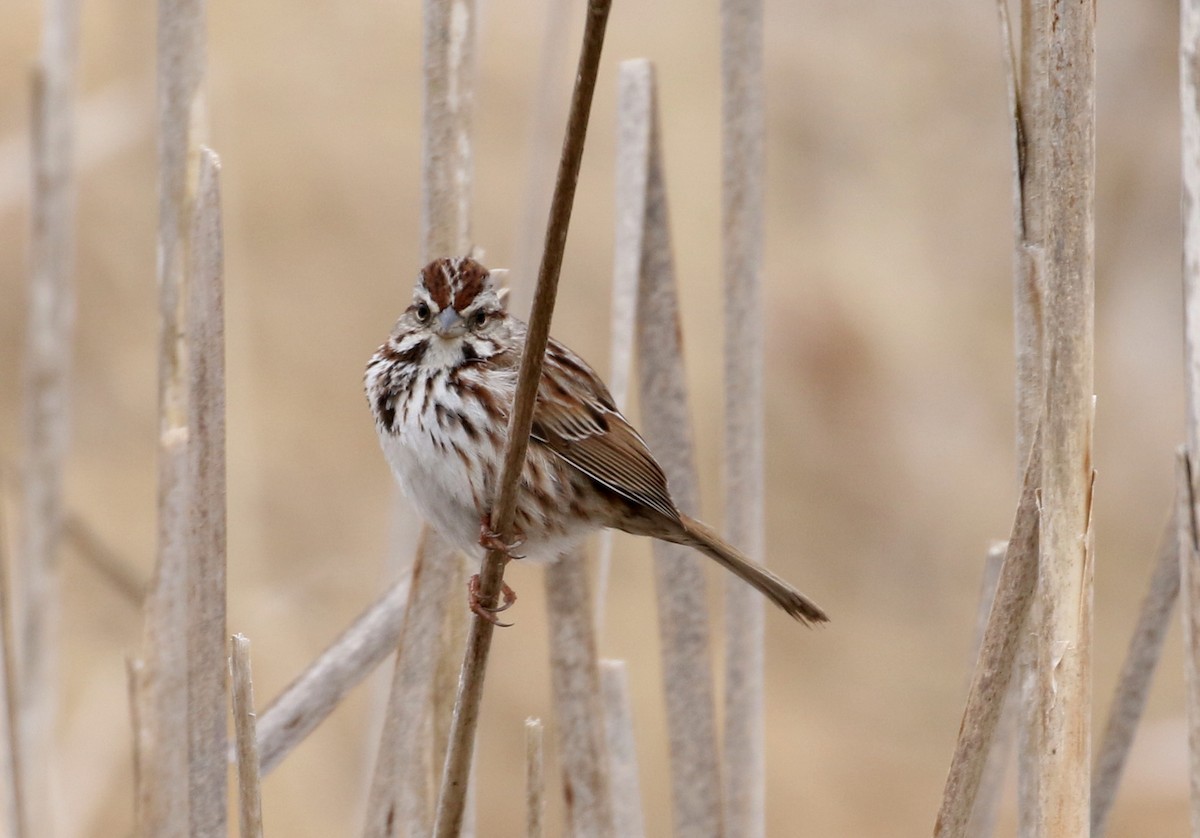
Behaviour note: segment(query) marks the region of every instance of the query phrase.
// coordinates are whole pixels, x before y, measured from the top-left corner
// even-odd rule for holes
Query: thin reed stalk
[[[48,836],[53,833],[55,803],[52,799],[54,721],[57,707],[59,595],[57,566],[63,519],[62,481],[70,434],[70,376],[75,313],[74,274],[75,240],[74,103],[79,33],[79,0],[46,0],[41,48],[33,76],[31,157],[32,179],[28,311],[23,360],[22,420],[23,442],[21,527],[17,559],[15,606],[18,631],[18,736],[22,805],[27,828]]]
[[[765,560],[763,345],[762,310],[764,123],[762,66],[763,0],[721,0],[722,146],[722,268],[724,280],[724,500],[726,537],[750,558],[761,563]],[[723,798],[725,834],[733,838],[761,838],[765,833],[764,627],[763,599],[751,588],[728,574],[725,579],[725,698]]]
[[[184,264],[195,185],[189,182],[189,161],[197,157],[204,128],[202,83],[204,71],[205,0],[159,0],[157,31],[159,206],[158,230],[159,350],[158,543],[154,577],[146,599],[142,658],[144,663],[137,706],[144,729],[134,739],[147,748],[139,757],[143,777],[140,834],[157,838],[183,838],[190,834],[189,811],[188,654],[187,607],[189,501],[186,373],[183,355]]]
[[[1048,43],[1048,0],[1022,0],[1020,73],[1019,78],[1005,0],[998,0],[1008,89],[1013,147],[1014,249],[1014,339],[1016,355],[1016,468],[1026,461],[1033,423],[1041,416],[1044,400],[1042,348],[1044,341],[1044,229],[1048,142],[1047,122],[1042,113],[1046,96]],[[1025,637],[1021,660],[1021,680],[1011,688],[1020,698],[1017,732],[1019,834],[1024,838],[1034,836],[1037,807],[1036,706],[1036,656],[1031,635]]]
[[[431,794],[435,774],[444,759],[457,651],[461,644],[450,647],[454,636],[464,636],[468,615],[462,607],[464,583],[459,556],[426,524],[422,526],[417,557],[414,562],[404,629],[399,642],[376,765],[370,789],[364,835],[394,835],[397,829],[413,835],[427,835],[433,823]],[[474,98],[476,5],[474,1],[426,0],[423,5],[423,56],[421,196],[421,248],[423,262],[447,255],[465,254],[469,248],[472,171],[471,122]]]
[[[432,721],[431,701],[439,657],[443,613],[459,556],[431,529],[425,527],[414,565],[403,631],[399,642],[391,689],[369,796],[364,836],[428,835],[432,822],[430,793],[432,776],[430,725]]]
[[[0,702],[3,706],[0,715],[3,741],[0,762],[0,783],[3,787],[3,818],[0,822],[9,838],[25,838],[29,835],[24,808],[23,781],[19,732],[20,721],[19,716],[18,665],[13,607],[13,592],[9,571],[9,556],[3,487],[0,481],[0,655],[0,681]]]
[[[686,513],[696,514],[700,506],[686,380],[659,127],[653,66],[647,61],[629,61],[621,66],[621,94],[629,111],[642,114],[646,139],[636,138],[622,153],[643,155],[627,164],[643,167],[644,195],[630,208],[643,210],[637,305],[637,348],[643,434],[665,472],[677,506]],[[673,827],[680,834],[719,834],[722,826],[721,773],[718,751],[704,567],[694,550],[655,540],[653,550],[670,751]]]
[[[1021,50],[1017,60],[1006,0],[997,0],[1003,59],[1007,84],[1012,143],[1014,348],[1016,359],[1016,424],[1015,467],[1019,487],[1035,427],[1042,414],[1044,401],[1043,367],[1045,275],[1044,257],[1045,213],[1049,161],[1048,120],[1044,114],[1048,74],[1049,0],[1020,0]],[[1017,740],[1019,834],[1024,838],[1033,838],[1037,808],[1036,677],[1032,634],[1024,637],[1018,679],[1013,680],[1008,701],[1012,706],[1013,724],[1002,727],[1002,732],[1015,731]],[[983,808],[994,809],[1001,787],[991,782],[983,790]],[[1001,752],[1011,746],[1003,742],[996,745]],[[976,836],[987,838],[990,828]]]
[[[623,660],[601,660],[600,667],[606,737],[610,763],[610,783],[612,798],[614,834],[626,838],[643,838],[645,832],[632,712],[632,702],[629,690],[627,669]]]
[[[241,838],[262,838],[263,834],[259,755],[255,726],[256,720],[250,654],[250,641],[240,633],[231,638],[230,670],[237,759],[239,794],[239,826]]]
[[[425,0],[423,7],[423,74],[421,240],[424,261],[448,255],[465,255],[470,247],[470,222],[472,163],[471,129],[474,97],[476,0]]]
[[[1180,39],[1181,166],[1182,174],[1184,335],[1187,424],[1186,454],[1182,460],[1187,480],[1180,485],[1188,503],[1181,505],[1178,519],[1181,569],[1181,606],[1184,622],[1190,762],[1191,820],[1193,836],[1200,836],[1200,675],[1199,671],[1200,639],[1196,611],[1200,593],[1197,589],[1197,546],[1196,466],[1200,461],[1200,98],[1200,0],[1181,0]]]
[[[223,253],[218,157],[209,149],[202,147],[188,251],[186,322],[188,471],[187,602],[187,715],[189,734],[189,784],[190,830],[192,836],[224,836],[227,830],[226,751],[227,747],[226,520],[225,397]]]
[[[616,209],[610,340],[609,390],[619,411],[626,414],[633,361],[635,325],[644,225],[650,130],[648,98],[637,96],[628,91],[628,62],[622,62],[619,73],[617,153],[614,202]],[[602,634],[615,532],[605,529],[598,538],[595,607],[597,636]]]
[[[1184,451],[1178,455],[1177,477],[1180,488],[1180,498],[1176,520],[1180,567],[1180,601],[1183,624],[1183,636],[1189,758],[1189,792],[1191,831],[1193,838],[1200,835],[1200,541],[1195,514],[1196,502],[1194,491],[1196,477],[1189,455]]]
[[[605,734],[604,708],[597,651],[588,585],[586,555],[580,548],[545,567],[545,583],[549,628],[550,666],[559,754],[569,834],[582,838],[602,838],[615,834],[614,829],[609,773],[610,765]]]
[[[146,684],[145,664],[140,658],[126,657],[126,682],[132,738],[132,752],[131,756],[133,780],[134,835],[146,835],[146,814],[151,796],[143,760],[151,751],[151,744],[148,740],[149,729],[144,720],[143,700],[151,694]]]
[[[943,795],[934,833],[937,838],[961,838],[966,832],[980,782],[1020,647],[1020,641],[1038,585],[1039,525],[1037,486],[1042,473],[1041,446],[1034,444],[1031,449],[1023,488],[983,637]]]
[[[268,774],[329,715],[351,689],[359,683],[397,648],[403,629],[411,578],[407,573],[370,606],[295,679],[289,684],[258,718],[257,731],[261,773]]]
[[[544,235],[542,225],[552,196],[554,172],[544,164],[558,151],[559,129],[565,115],[563,106],[568,88],[566,73],[570,57],[571,30],[579,3],[574,0],[547,0],[536,83],[532,92],[533,116],[529,128],[526,170],[522,181],[524,193],[521,199],[515,250],[509,286],[511,290],[507,308],[522,317],[529,308]],[[598,586],[597,597],[603,597],[604,586]]]
[[[1180,589],[1180,564],[1177,517],[1180,502],[1177,498],[1159,545],[1149,588],[1143,600],[1138,619],[1122,668],[1095,764],[1091,793],[1091,838],[1101,838],[1105,832],[1107,821],[1134,737],[1145,707],[1153,677],[1160,657],[1171,614]]]
[[[522,470],[551,319],[593,95],[611,0],[589,0],[582,50],[546,236],[545,246],[507,434],[507,445],[491,525],[505,540],[510,538],[516,503],[517,481]],[[461,671],[450,743],[440,789],[435,834],[439,838],[450,838],[460,833],[484,676],[495,625],[478,617],[472,623]],[[502,585],[505,559],[498,551],[489,551],[480,570],[480,601],[485,606],[495,605]]]
[[[1095,68],[1093,4],[1052,0],[1049,48],[1049,72],[1045,112],[1050,140],[1046,213],[1044,378],[1046,397],[1043,432],[1043,463],[1037,637],[1038,836],[1086,835],[1090,823],[1091,662],[1093,562],[1092,541],[1092,433],[1094,413],[1094,304]]]
[[[526,791],[525,804],[527,838],[542,838],[544,830],[545,796],[543,736],[543,725],[539,719],[530,718],[525,721],[526,745],[525,765],[526,769]]]
[[[975,799],[966,828],[966,835],[972,838],[987,838],[994,833],[998,816],[1006,771],[1012,755],[1019,700],[1018,679],[1010,678],[995,731],[983,766]],[[974,641],[972,647],[972,661],[977,660],[998,584],[1000,572],[1007,549],[1007,542],[992,542],[985,559],[984,576],[977,613]]]

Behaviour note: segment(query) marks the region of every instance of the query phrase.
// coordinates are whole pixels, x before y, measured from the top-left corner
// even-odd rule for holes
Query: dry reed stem
[[[544,573],[549,628],[550,666],[560,764],[569,834],[582,838],[600,838],[614,834],[609,773],[610,761],[607,753],[598,655],[591,611],[585,552],[580,548],[547,565]]]
[[[451,577],[446,586],[444,602],[442,608],[442,627],[433,687],[430,697],[432,719],[431,770],[434,774],[444,765],[453,718],[454,701],[457,690],[461,654],[466,642],[470,627],[471,611],[465,606],[467,585],[467,565],[462,556],[456,554],[451,562]],[[461,835],[471,832],[472,810],[468,804]],[[430,784],[436,782],[436,777],[431,775]]]
[[[448,728],[455,665],[453,656],[461,644],[448,648],[466,618],[461,599],[464,584],[458,558],[426,524],[422,527],[404,629],[400,640],[368,804],[365,834],[428,834],[431,824],[431,797],[435,767],[442,765]],[[470,213],[472,166],[470,129],[474,95],[476,9],[473,0],[426,0],[423,5],[423,68],[421,228],[422,261],[467,252],[470,247]]]
[[[1149,588],[1143,600],[1138,618],[1121,671],[1093,772],[1091,792],[1091,836],[1098,838],[1104,834],[1107,820],[1136,730],[1142,716],[1180,585],[1180,568],[1177,509],[1173,509],[1159,545]]]
[[[984,763],[975,799],[966,828],[966,834],[972,838],[987,838],[993,834],[998,818],[1006,771],[1012,752],[1019,697],[1018,680],[1010,677],[1009,686],[1002,700],[1003,704],[992,741]],[[972,665],[977,660],[999,579],[1000,570],[1007,551],[1007,542],[995,541],[989,548],[985,561],[971,657]]]
[[[24,809],[19,731],[19,717],[18,666],[13,608],[13,593],[9,572],[9,557],[3,488],[0,482],[0,653],[0,679],[3,683],[0,692],[0,701],[3,705],[0,719],[3,741],[3,754],[0,760],[0,783],[3,787],[3,818],[0,822],[9,838],[26,838],[28,834]]]
[[[62,484],[70,433],[70,365],[74,326],[75,187],[74,166],[75,122],[73,111],[79,35],[79,0],[49,0],[45,4],[40,53],[33,75],[31,157],[33,176],[27,325],[22,369],[23,495],[14,602],[18,648],[18,742],[20,757],[22,806],[27,827],[47,836],[53,834],[55,804],[52,798],[52,769],[57,696],[59,600],[57,567],[63,517]]]
[[[526,838],[542,838],[544,830],[545,796],[543,736],[543,725],[539,719],[530,718],[525,721],[526,743],[526,804],[525,808],[526,818]]]
[[[403,629],[411,578],[406,574],[369,607],[336,639],[259,715],[257,729],[262,774],[266,775],[272,770],[329,715],[351,689],[367,677],[397,647]]]
[[[543,242],[542,220],[546,217],[553,188],[553,171],[544,164],[559,150],[559,128],[565,117],[566,72],[569,59],[570,32],[578,4],[575,0],[548,0],[533,98],[533,117],[529,126],[528,155],[517,231],[515,252],[509,286],[511,290],[507,308],[522,317],[529,307],[533,291],[533,281]],[[603,596],[603,586],[598,586],[597,597]]]
[[[612,798],[614,834],[626,838],[643,838],[645,832],[632,711],[632,705],[625,662],[618,660],[601,660],[600,668],[606,739],[610,762],[610,783]]]
[[[1094,82],[1095,78],[1094,5],[1090,2],[1052,0],[1048,84],[1044,111],[1051,140],[1048,158],[1045,246],[1046,333],[1043,352],[1046,401],[1042,439],[1043,461],[1037,639],[1038,836],[1085,835],[1090,825],[1090,766],[1092,587],[1093,559],[1091,547],[1092,437],[1094,406]]]
[[[142,660],[131,657],[126,657],[126,681],[132,737],[132,767],[134,798],[134,835],[145,835],[145,811],[151,795],[147,787],[148,780],[143,763],[144,754],[150,753],[149,732],[144,720],[144,714],[141,702],[149,693],[145,683],[145,666]]]
[[[618,128],[614,203],[616,208],[610,344],[609,390],[619,411],[627,413],[629,384],[633,362],[634,334],[644,227],[650,133],[649,111],[650,101],[646,96],[638,96],[634,80],[628,69],[634,62],[625,61],[620,65],[618,85]],[[600,533],[597,554],[597,578],[595,599],[596,631],[599,637],[602,631],[615,532],[605,529]]]
[[[1181,500],[1178,541],[1180,545],[1182,611],[1184,623],[1190,761],[1191,823],[1193,836],[1200,836],[1200,674],[1197,660],[1200,655],[1200,623],[1196,613],[1200,600],[1197,537],[1197,518],[1195,465],[1200,462],[1200,0],[1182,0],[1180,24],[1180,74],[1183,242],[1183,275],[1186,403],[1187,407],[1187,443],[1181,466],[1185,479],[1181,479],[1179,489],[1187,498],[1186,505]]]
[[[172,428],[160,438],[159,494],[160,538],[154,581],[147,597],[144,633],[144,670],[137,686],[143,691],[136,702],[145,731],[135,739],[143,750],[139,759],[143,769],[141,836],[145,838],[183,838],[189,835],[187,689],[187,557],[183,533],[187,517],[187,437],[185,428]]]
[[[1194,493],[1195,475],[1189,455],[1181,450],[1177,460],[1177,478],[1179,489],[1179,502],[1177,508],[1177,538],[1180,566],[1180,593],[1183,636],[1189,756],[1189,777],[1191,833],[1193,837],[1200,836],[1200,543],[1197,535],[1196,498]]]
[[[1033,445],[1026,468],[1024,485],[1015,516],[992,606],[990,610],[944,790],[943,798],[934,831],[937,838],[958,838],[965,835],[984,767],[1018,655],[1020,640],[1037,587],[1039,527],[1037,494],[1042,468],[1040,445]]]
[[[255,727],[256,723],[249,640],[241,634],[234,634],[231,640],[230,672],[233,716],[235,732],[239,789],[239,825],[241,838],[263,838],[259,752]]]
[[[591,103],[611,0],[589,0],[583,44],[548,224],[544,251],[507,434],[507,447],[490,526],[505,538],[510,538],[517,497],[517,482],[524,462],[537,387],[539,383],[584,144]],[[450,743],[440,789],[435,834],[439,838],[450,838],[460,832],[485,670],[495,625],[479,617],[473,620],[461,672]],[[491,551],[485,556],[480,574],[480,602],[485,606],[495,605],[502,583],[505,559],[498,551]]]
[[[638,163],[645,168],[645,195],[631,208],[643,211],[637,306],[637,334],[643,435],[663,468],[677,505],[687,514],[699,511],[699,491],[693,449],[667,200],[658,122],[654,70],[649,61],[635,61],[622,63],[622,94],[643,103],[630,109],[642,111],[648,136],[644,146],[639,139],[625,153],[643,153]],[[718,752],[704,566],[696,553],[685,547],[655,540],[653,550],[670,749],[674,830],[681,835],[718,835],[722,830],[721,769]]]
[[[189,835],[187,578],[188,480],[188,451],[183,334],[184,261],[194,188],[189,161],[198,153],[203,124],[201,83],[203,77],[205,29],[205,0],[159,0],[157,30],[159,204],[157,268],[160,324],[159,359],[158,547],[154,577],[146,602],[142,689],[138,704],[146,731],[137,740],[147,746],[140,759],[144,776],[141,834],[158,838],[182,838]]]
[[[722,138],[722,264],[724,283],[724,500],[726,537],[750,558],[761,563],[765,560],[763,349],[762,292],[764,129],[762,62],[763,17],[762,0],[721,0]],[[725,577],[724,819],[728,838],[760,838],[765,834],[764,603],[758,593],[731,575]]]
[[[1006,0],[998,0],[1013,141],[1014,277],[1014,339],[1016,359],[1016,466],[1018,483],[1037,421],[1042,415],[1044,401],[1043,364],[1045,287],[1044,240],[1049,152],[1049,122],[1044,113],[1048,82],[1049,28],[1049,0],[1021,0],[1021,45],[1019,78]],[[1037,810],[1036,675],[1032,633],[1024,636],[1020,667],[1021,677],[1012,687],[1018,732],[1018,794],[1019,834],[1024,838],[1035,835]]]
[[[407,609],[397,651],[391,690],[369,795],[364,836],[429,835],[431,824],[432,758],[430,731],[435,674],[438,666],[443,612],[455,577],[454,568],[461,558],[432,529],[424,528],[413,569]]]
[[[202,148],[188,253],[186,323],[189,502],[188,541],[188,691],[190,835],[223,837],[227,830],[226,752],[227,748],[226,503],[223,248],[220,201],[220,162],[210,149]]]
[[[470,214],[472,163],[470,134],[474,91],[475,39],[476,17],[475,0],[426,0],[423,4],[423,77],[421,237],[424,261],[451,255],[465,255],[470,247]]]
[[[1187,450],[1192,463],[1200,463],[1200,0],[1181,0],[1180,53],[1181,155],[1183,235],[1183,284],[1185,327],[1185,369],[1187,408]]]

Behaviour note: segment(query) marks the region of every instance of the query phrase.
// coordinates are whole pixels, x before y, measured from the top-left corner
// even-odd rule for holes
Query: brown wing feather
[[[633,502],[653,509],[674,520],[679,520],[679,514],[670,496],[665,475],[640,436],[617,410],[608,389],[591,368],[562,344],[551,338],[546,357],[546,364],[555,368],[545,370],[536,401],[531,436],[544,444],[566,462],[609,490]]]

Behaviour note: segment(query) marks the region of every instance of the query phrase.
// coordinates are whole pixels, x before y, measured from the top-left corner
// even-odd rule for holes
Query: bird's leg
[[[512,559],[522,559],[526,557],[512,552],[524,543],[525,538],[518,532],[511,542],[505,542],[498,532],[491,528],[490,517],[486,514],[480,518],[480,531],[479,544],[487,550],[500,552],[504,557],[506,561]]]
[[[481,602],[480,579],[479,574],[473,574],[468,583],[468,602],[470,610],[478,616],[500,627],[509,627],[513,624],[501,622],[496,616],[497,613],[505,611],[515,603],[517,596],[514,590],[506,583],[502,582],[502,604],[495,606],[486,606]]]
[[[495,615],[508,609],[515,603],[517,596],[514,590],[505,582],[501,582],[502,603],[495,606],[487,606],[482,603],[480,596],[480,576],[476,574],[470,578],[468,585],[468,600],[470,611],[499,627],[509,627],[511,624],[500,621]],[[521,559],[525,557],[512,552],[524,542],[524,537],[518,533],[511,542],[507,542],[490,526],[490,517],[485,513],[480,520],[480,533],[479,544],[487,550],[499,552],[504,562],[514,559]]]

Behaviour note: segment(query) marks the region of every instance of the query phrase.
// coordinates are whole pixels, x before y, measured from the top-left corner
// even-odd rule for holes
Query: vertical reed
[[[22,499],[14,601],[18,645],[17,712],[21,804],[28,829],[43,835],[53,835],[55,804],[52,797],[54,722],[57,706],[59,601],[57,563],[63,520],[62,481],[70,434],[70,369],[74,331],[75,181],[74,170],[75,136],[74,102],[79,33],[79,0],[47,0],[44,5],[41,49],[33,75],[31,156],[32,178],[28,316],[23,359],[22,424],[23,438]]]
[[[762,290],[764,129],[762,62],[763,15],[762,0],[721,0],[722,135],[722,254],[725,340],[724,499],[726,537],[754,560],[762,563],[765,557],[764,486],[764,447]],[[734,838],[761,838],[765,833],[765,772],[763,602],[756,592],[729,575],[725,580],[725,646],[724,811],[726,834]]]
[[[1038,613],[1035,626],[1037,673],[1036,738],[1038,757],[1038,836],[1085,835],[1090,827],[1091,646],[1093,553],[1091,536],[1094,319],[1094,154],[1095,8],[1092,2],[1052,0],[1046,99],[1043,110],[1049,142],[1045,220],[1045,326],[1043,372],[1046,396],[1042,440],[1043,460]]]
[[[239,826],[241,838],[262,838],[263,833],[258,743],[255,727],[256,719],[253,690],[249,640],[238,633],[231,638],[230,667],[233,716],[236,735],[236,746],[239,787]]]
[[[495,506],[491,515],[491,526],[503,537],[509,537],[515,511],[517,483],[527,447],[535,397],[547,342],[576,185],[611,0],[589,0],[583,43],[559,169],[547,229],[545,246],[507,434],[508,441]],[[477,617],[472,623],[463,662],[448,753],[441,783],[435,833],[440,838],[450,838],[460,832],[485,670],[494,627],[489,621]],[[480,574],[480,600],[486,607],[496,602],[503,580],[504,558],[493,550],[485,557]]]

